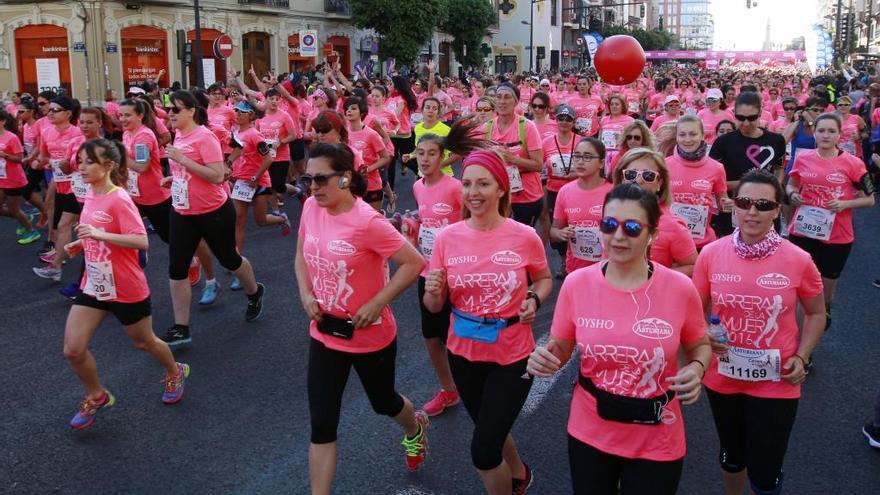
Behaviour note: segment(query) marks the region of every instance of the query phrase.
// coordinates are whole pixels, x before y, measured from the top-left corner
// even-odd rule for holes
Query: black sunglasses
[[[784,111],[795,111],[796,109],[796,107],[783,107]]]
[[[656,171],[648,170],[629,169],[623,171],[623,178],[627,181],[632,182],[636,181],[640,175],[645,183],[651,183],[657,180],[658,175]]]
[[[169,109],[169,113],[176,114],[180,113],[183,109],[179,107],[175,106],[171,106]]]
[[[640,135],[627,135],[625,138],[626,141],[628,141],[632,140],[641,142],[642,140],[642,136]]]
[[[320,134],[326,134],[330,132],[334,128],[330,127],[315,127],[314,129],[315,133]]]
[[[648,226],[636,220],[627,220],[622,222],[614,217],[604,217],[600,222],[599,227],[601,232],[605,234],[613,235],[621,226],[625,235],[634,238],[639,236]]]
[[[570,116],[566,115],[557,115],[556,118],[557,122],[574,122],[574,118]]]
[[[531,107],[535,109],[546,109],[547,107],[546,105],[542,104],[532,104]]]
[[[740,121],[744,121],[753,122],[759,119],[761,115],[757,114],[751,115],[745,116],[747,115],[736,114],[735,116],[736,120]]]
[[[737,208],[744,210],[750,210],[753,204],[758,212],[765,212],[772,211],[779,207],[779,203],[765,199],[759,199],[755,200],[747,197],[738,197],[734,199],[734,203]]]
[[[311,175],[305,174],[300,176],[298,180],[300,184],[303,188],[308,189],[313,183],[320,187],[326,186],[331,178],[343,176],[345,172],[334,172],[330,174],[321,174]]]

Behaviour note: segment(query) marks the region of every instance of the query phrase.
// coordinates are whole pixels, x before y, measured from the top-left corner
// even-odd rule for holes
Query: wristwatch
[[[257,181],[257,177],[256,176],[252,176],[250,179],[250,182],[255,182]]]
[[[540,308],[541,304],[541,300],[539,296],[533,291],[529,290],[526,295],[526,299],[532,299],[535,301],[536,305],[536,311]]]

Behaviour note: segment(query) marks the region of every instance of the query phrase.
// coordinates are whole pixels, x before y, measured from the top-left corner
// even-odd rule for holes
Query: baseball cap
[[[245,112],[249,112],[251,113],[255,111],[253,107],[247,102],[243,101],[239,101],[235,106],[234,108],[236,111]]]
[[[558,105],[555,111],[555,116],[565,115],[574,118],[576,114],[574,109],[568,104],[563,103]]]
[[[716,99],[721,100],[723,96],[722,92],[717,88],[713,88],[708,90],[706,97],[708,99]]]
[[[674,101],[675,102],[680,102],[680,101],[677,95],[672,94],[674,95],[669,95],[665,98],[664,103],[664,105],[668,104]]]
[[[145,90],[138,86],[133,86],[129,88],[128,93],[131,94],[146,94]]]
[[[549,80],[545,78],[546,79],[542,79],[539,84],[543,86],[544,85],[550,85],[550,81]]]

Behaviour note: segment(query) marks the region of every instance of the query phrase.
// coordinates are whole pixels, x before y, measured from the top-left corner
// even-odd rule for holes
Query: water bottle
[[[712,341],[718,344],[724,345],[729,343],[729,338],[727,330],[721,322],[719,316],[712,314],[710,320],[710,324],[707,330],[707,333]]]

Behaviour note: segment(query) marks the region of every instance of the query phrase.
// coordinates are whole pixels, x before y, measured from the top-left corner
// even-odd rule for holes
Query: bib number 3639
[[[826,209],[813,206],[802,205],[796,212],[794,218],[794,233],[811,238],[825,241],[829,240],[834,223],[836,214]]]

